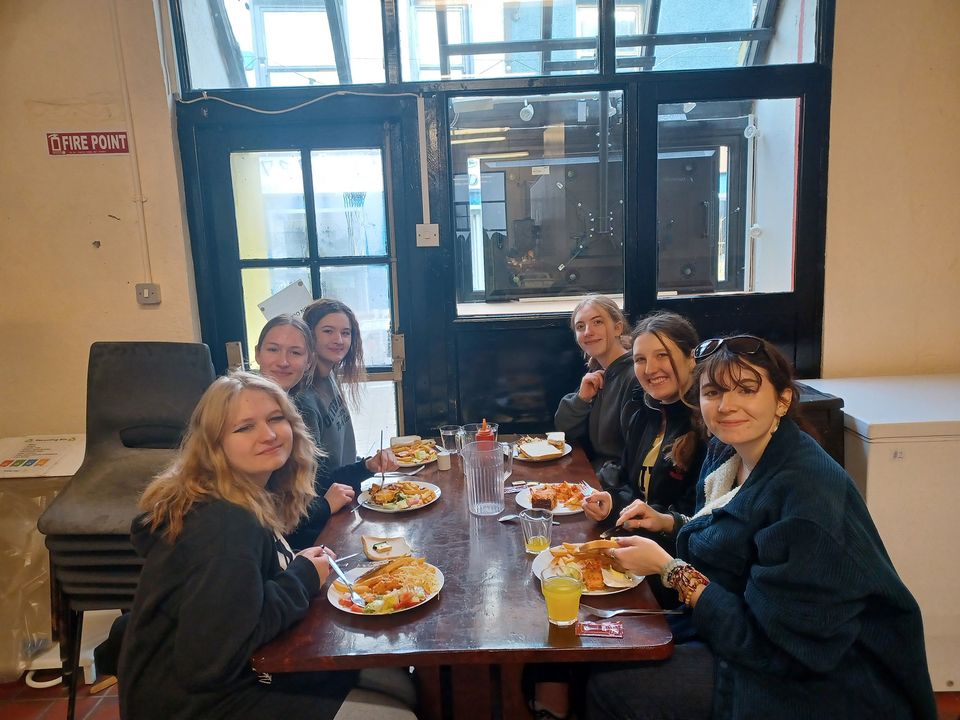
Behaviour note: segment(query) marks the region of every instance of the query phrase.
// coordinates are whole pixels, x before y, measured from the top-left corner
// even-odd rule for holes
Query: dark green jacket
[[[713,718],[794,718],[933,719],[936,711],[925,655],[920,607],[898,577],[860,494],[846,472],[790,420],[783,420],[747,481],[726,506],[686,523],[677,536],[678,553],[711,579],[693,611],[693,624],[717,657]],[[706,476],[732,456],[734,450],[713,439],[701,475]],[[703,481],[698,484],[697,508],[704,504]]]

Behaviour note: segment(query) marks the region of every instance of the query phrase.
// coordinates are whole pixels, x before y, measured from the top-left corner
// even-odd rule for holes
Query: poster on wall
[[[71,433],[59,435],[41,435],[0,438],[0,479],[39,477],[70,476],[76,473],[82,463],[85,451],[85,433]]]

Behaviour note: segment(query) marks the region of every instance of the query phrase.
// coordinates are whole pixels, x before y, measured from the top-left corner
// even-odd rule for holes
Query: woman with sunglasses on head
[[[698,342],[696,330],[687,319],[675,313],[661,311],[648,315],[638,322],[631,334],[633,371],[639,384],[624,407],[621,423],[624,428],[626,442],[620,463],[607,465],[598,472],[603,490],[586,498],[584,513],[597,522],[616,518],[618,524],[631,517],[640,502],[644,501],[661,512],[691,513],[694,504],[696,483],[705,450],[695,426],[694,413],[681,399],[691,385],[691,374],[694,367],[693,352]]]
[[[277,382],[291,396],[312,438],[320,449],[320,455],[315,482],[316,497],[310,507],[308,515],[285,537],[294,549],[312,546],[331,515],[350,505],[360,489],[361,481],[372,475],[379,466],[377,457],[337,466],[329,462],[322,438],[321,425],[321,414],[316,397],[309,389],[317,359],[313,334],[303,321],[291,315],[279,315],[269,320],[261,331],[255,350],[255,358],[261,373]]]
[[[587,371],[582,379],[578,390],[563,397],[555,414],[555,427],[566,434],[568,439],[581,441],[595,470],[599,470],[607,462],[619,463],[624,446],[624,435],[621,426],[621,411],[636,386],[636,379],[631,371],[629,354],[620,340],[626,326],[624,314],[613,300],[603,295],[589,294],[582,299],[571,314],[571,327],[587,362]]]
[[[315,447],[288,395],[272,381],[254,373],[239,372],[217,379],[204,394],[193,413],[176,461],[148,485],[139,503],[143,514],[134,521],[131,540],[144,562],[132,610],[118,621],[122,634],[119,664],[121,717],[166,720],[179,718],[240,719],[333,718],[354,681],[353,673],[317,673],[296,690],[282,677],[258,676],[249,663],[254,650],[301,620],[330,572],[329,559],[336,556],[324,547],[311,547],[295,555],[281,536],[295,526],[314,496]]]
[[[658,664],[606,667],[592,675],[588,687],[590,718],[863,718],[937,718],[926,660],[919,607],[896,573],[858,490],[846,472],[797,424],[798,395],[790,365],[776,348],[758,337],[740,336],[708,340],[698,347],[694,383],[707,429],[712,433],[697,492],[697,511],[690,519],[647,510],[631,521],[650,531],[676,533],[676,559],[653,541],[639,537],[619,538],[620,547],[609,552],[625,567],[640,574],[657,574],[681,596],[699,640],[677,644],[671,660]]]

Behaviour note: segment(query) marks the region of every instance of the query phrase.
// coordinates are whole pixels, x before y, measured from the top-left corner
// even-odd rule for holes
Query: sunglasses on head
[[[749,335],[739,335],[730,337],[709,339],[699,344],[694,351],[694,360],[699,361],[717,352],[720,348],[725,346],[729,351],[738,355],[756,355],[764,350],[764,341],[760,338]]]

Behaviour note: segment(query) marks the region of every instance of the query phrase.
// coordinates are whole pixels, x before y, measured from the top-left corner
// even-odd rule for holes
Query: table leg
[[[441,677],[441,668],[436,666],[417,668],[416,676],[418,688],[418,720],[443,720],[443,691]]]

